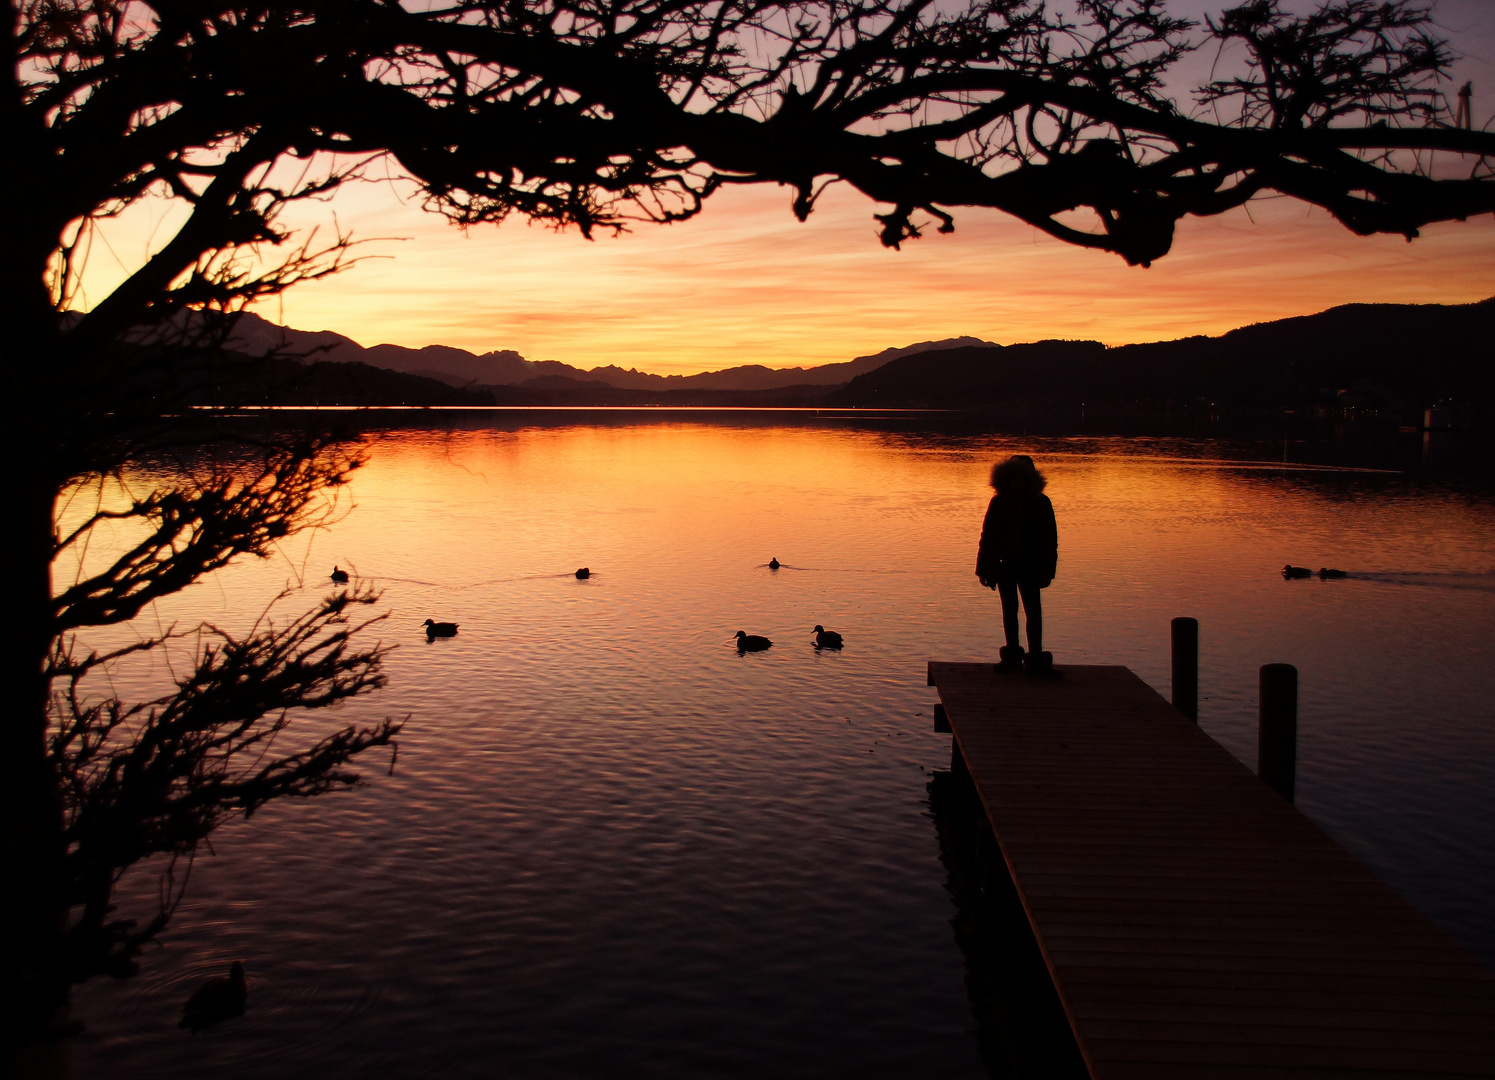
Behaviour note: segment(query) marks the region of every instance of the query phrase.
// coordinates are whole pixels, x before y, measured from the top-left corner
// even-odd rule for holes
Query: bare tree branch
[[[1170,252],[1178,222],[1279,194],[1328,211],[1353,232],[1415,235],[1426,225],[1495,211],[1495,135],[1452,123],[1443,81],[1454,56],[1418,0],[1328,0],[1300,15],[1271,0],[1245,0],[1197,25],[1170,15],[1164,0],[1072,0],[1061,13],[1037,0],[454,0],[410,7],[384,0],[241,4],[228,0],[15,0],[7,6],[10,90],[0,105],[10,165],[0,176],[11,218],[0,235],[0,315],[13,341],[0,365],[14,525],[13,648],[0,655],[8,712],[0,727],[7,866],[36,887],[14,897],[11,920],[24,1006],[4,1020],[6,1053],[48,1028],[72,981],[103,971],[127,975],[141,946],[168,925],[198,845],[220,822],[277,798],[314,796],[354,783],[350,759],[394,739],[398,724],[343,730],[284,751],[278,741],[293,719],[378,688],[383,650],[354,645],[349,613],[375,597],[336,593],[296,620],[239,637],[207,628],[140,631],[135,645],[89,651],[86,628],[130,623],[158,601],[244,556],[267,556],[286,535],[321,525],[360,455],[325,434],[240,439],[232,456],[212,415],[188,409],[193,387],[254,368],[227,347],[244,305],[348,266],[352,236],[295,238],[281,223],[290,206],[325,197],[376,163],[391,163],[418,183],[429,208],[464,226],[521,216],[588,234],[693,217],[723,185],[784,184],[802,220],[831,182],[867,195],[886,246],[953,229],[965,207],[996,208],[1066,242],[1146,265]],[[85,298],[90,254],[104,227],[149,201],[171,201],[177,224],[105,295]],[[149,650],[179,648],[188,633],[201,645],[172,694],[134,705],[93,691],[93,679]],[[143,929],[108,921],[111,889],[127,867],[162,858],[160,909]],[[1204,47],[1217,51],[1217,74],[1174,96],[1179,60]],[[74,514],[72,495],[95,491],[94,509]]]

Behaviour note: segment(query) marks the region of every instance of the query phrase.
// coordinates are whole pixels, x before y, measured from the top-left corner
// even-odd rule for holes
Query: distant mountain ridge
[[[1096,341],[1044,341],[1019,345],[964,348],[898,358],[858,377],[826,397],[825,405],[860,407],[998,408],[1005,411],[1059,415],[1090,406],[1125,408],[1138,415],[1161,408],[1217,407],[1241,413],[1310,412],[1325,415],[1377,415],[1413,423],[1422,409],[1441,403],[1485,411],[1495,404],[1495,300],[1459,305],[1351,304],[1310,315],[1245,326],[1222,335],[1108,347]]]
[[[562,363],[530,361],[509,349],[477,354],[441,345],[416,350],[388,344],[366,349],[336,332],[299,332],[246,314],[229,342],[231,350],[289,371],[317,367],[314,379],[295,378],[296,388],[266,392],[315,397],[317,403],[359,405],[413,402],[549,406],[690,406],[933,409],[983,413],[989,423],[1063,431],[1100,423],[1131,431],[1222,422],[1252,424],[1275,417],[1364,418],[1405,426],[1420,423],[1425,409],[1440,405],[1463,427],[1495,427],[1495,303],[1495,298],[1467,305],[1350,304],[1310,315],[1245,326],[1221,335],[1115,346],[1085,340],[1051,340],[1002,346],[970,337],[922,342],[834,364],[784,370],[751,365],[688,376],[661,376],[608,365],[586,371]]]
[[[417,349],[385,343],[366,348],[342,334],[329,331],[304,331],[275,324],[253,313],[241,314],[228,341],[228,348],[253,357],[276,353],[310,362],[365,363],[379,368],[436,379],[453,386],[527,386],[553,390],[568,383],[604,385],[623,390],[655,390],[763,391],[802,386],[839,386],[894,359],[926,351],[994,345],[970,336],[922,342],[847,361],[816,366],[775,369],[760,365],[746,365],[685,376],[664,376],[608,365],[586,370],[556,361],[530,361],[511,349],[477,354],[452,346],[432,345]]]

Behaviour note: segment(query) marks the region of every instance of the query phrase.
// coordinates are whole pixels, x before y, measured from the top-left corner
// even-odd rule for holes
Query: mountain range
[[[1101,410],[1198,407],[1242,413],[1313,411],[1326,414],[1407,415],[1437,404],[1485,408],[1495,403],[1495,300],[1461,305],[1348,304],[1311,315],[1251,325],[1217,336],[1107,347],[1094,341],[1045,341],[1021,345],[959,348],[924,357],[901,357],[857,378],[826,397],[827,406],[968,408],[977,405],[1052,411],[1090,406]]]
[[[685,376],[663,376],[610,365],[582,369],[557,361],[530,361],[511,349],[477,354],[453,346],[433,345],[418,349],[389,344],[367,347],[332,331],[303,331],[272,323],[251,312],[240,315],[227,344],[235,351],[250,356],[278,355],[310,362],[365,363],[375,367],[435,379],[455,387],[502,386],[529,386],[539,389],[564,388],[568,385],[597,383],[623,390],[673,391],[677,390],[762,391],[804,386],[840,386],[895,359],[922,352],[956,348],[995,347],[993,343],[969,336],[922,342],[843,362],[810,367],[770,368],[760,365],[745,365]]]
[[[245,313],[236,324],[229,348],[263,367],[263,379],[217,386],[213,399],[300,404],[484,404],[570,406],[806,406],[836,408],[930,408],[982,412],[1005,423],[1041,422],[1057,429],[1106,416],[1134,427],[1187,419],[1242,419],[1291,414],[1376,417],[1402,424],[1419,422],[1425,408],[1445,404],[1468,419],[1495,420],[1495,303],[1495,299],[1460,305],[1351,304],[1312,315],[1250,325],[1218,336],[1113,346],[1087,340],[1053,340],[1004,346],[970,337],[921,342],[834,364],[780,369],[747,365],[687,376],[660,376],[612,365],[583,369],[555,362],[531,361],[508,349],[479,354],[439,344],[420,349],[384,344],[366,348],[337,333],[299,331]]]

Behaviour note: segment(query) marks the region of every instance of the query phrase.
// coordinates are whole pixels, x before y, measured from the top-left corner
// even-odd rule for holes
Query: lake
[[[378,427],[331,529],[292,539],[280,558],[233,565],[151,613],[153,619],[248,625],[287,583],[297,589],[277,610],[299,612],[324,592],[334,563],[382,586],[390,687],[338,710],[339,724],[408,716],[393,776],[385,750],[360,763],[366,787],[306,803],[272,806],[215,834],[169,931],[130,983],[93,982],[75,995],[74,1075],[105,1077],[425,1076],[985,1076],[929,793],[931,775],[949,766],[950,738],[933,733],[925,661],[995,659],[1001,607],[972,574],[992,461],[1029,452],[1047,475],[1060,529],[1059,575],[1045,594],[1047,648],[1063,663],[1126,664],[1167,697],[1171,617],[1200,619],[1200,725],[1254,768],[1258,666],[1283,661],[1300,668],[1298,806],[1488,964],[1495,955],[1495,500],[1405,473],[1284,463],[1283,447],[1207,440],[1021,438],[797,415],[694,414],[559,416],[492,411]],[[245,1017],[191,1037],[174,1026],[191,988],[242,958],[251,990]],[[155,879],[137,873],[121,886],[122,913],[146,912]],[[1348,580],[1282,580],[1286,563],[1348,570]],[[816,652],[810,632],[817,622],[845,634],[843,652]],[[120,672],[125,691],[159,685],[166,667]],[[736,630],[772,637],[770,651],[739,656]],[[427,642],[425,618],[460,622],[457,638]]]

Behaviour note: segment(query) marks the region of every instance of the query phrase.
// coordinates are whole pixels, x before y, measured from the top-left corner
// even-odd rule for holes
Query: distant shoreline
[[[1003,346],[966,338],[926,342],[816,369],[723,371],[675,382],[611,368],[561,375],[512,353],[477,356],[435,345],[423,350],[364,349],[345,339],[333,350],[316,336],[258,321],[246,325],[266,340],[245,341],[246,350],[204,359],[188,384],[163,392],[187,404],[256,410],[373,408],[647,414],[767,413],[865,416],[967,414],[982,423],[1020,430],[1223,433],[1341,424],[1420,429],[1495,431],[1495,299],[1464,305],[1350,304],[1313,315],[1244,327],[1221,335],[1113,347],[1092,341],[1055,340]]]
[[[368,411],[447,412],[694,412],[811,413],[830,416],[841,415],[862,416],[920,414],[961,414],[963,410],[948,408],[909,408],[852,406],[832,407],[796,406],[634,404],[618,405],[486,405],[479,404],[433,405],[404,404],[372,405],[290,405],[194,405],[193,410],[216,413],[249,412],[363,412]]]

